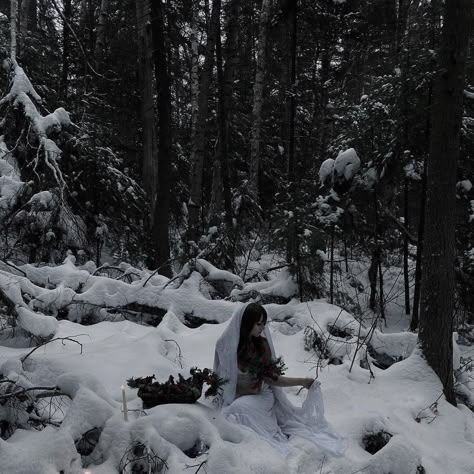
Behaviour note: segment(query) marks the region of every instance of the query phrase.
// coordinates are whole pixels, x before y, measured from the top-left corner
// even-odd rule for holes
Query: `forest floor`
[[[12,279],[23,288],[21,295],[10,293],[11,297],[24,298],[27,292],[29,313],[20,322],[33,333],[48,333],[55,339],[30,354],[24,337],[4,339],[0,348],[0,364],[3,380],[15,380],[19,387],[58,386],[67,396],[37,399],[33,414],[19,402],[0,405],[2,420],[8,420],[14,434],[0,442],[0,464],[4,473],[47,474],[56,472],[105,474],[144,472],[231,474],[263,473],[326,474],[387,474],[444,473],[471,474],[474,455],[474,414],[464,403],[454,407],[444,400],[441,384],[416,348],[416,335],[407,331],[408,322],[402,302],[400,269],[394,266],[386,271],[387,307],[386,318],[367,339],[374,316],[366,310],[367,288],[363,261],[352,265],[350,275],[339,274],[341,281],[351,281],[355,292],[350,301],[359,303],[359,320],[339,307],[320,300],[265,305],[276,350],[288,367],[287,376],[318,376],[324,397],[326,417],[334,429],[347,438],[348,448],[344,457],[335,458],[307,440],[293,438],[287,455],[282,455],[258,436],[223,420],[204,396],[195,404],[168,404],[144,410],[136,391],[127,386],[126,379],[154,374],[160,382],[180,373],[187,378],[191,367],[212,368],[214,345],[239,303],[238,298],[252,291],[261,296],[283,298],[295,293],[295,284],[284,269],[268,278],[242,284],[226,299],[212,299],[218,281],[239,281],[239,277],[214,268],[205,261],[206,277],[194,270],[183,281],[171,283],[164,277],[124,266],[120,277],[98,273],[92,266],[76,267],[71,259],[58,267],[21,267],[26,276],[7,277],[2,270],[1,288],[12,288]],[[155,326],[140,324],[137,308],[162,308],[161,322]],[[467,400],[474,401],[472,371],[467,369],[457,378]],[[457,366],[473,354],[471,347],[454,346]],[[287,397],[298,406],[306,395],[295,387],[286,389]],[[49,316],[58,308],[69,308],[68,320]],[[122,386],[126,395],[128,420],[123,419]],[[190,316],[198,319],[205,324],[189,327]],[[314,333],[324,344],[324,348],[315,344]],[[135,312],[122,310],[133,302]]]

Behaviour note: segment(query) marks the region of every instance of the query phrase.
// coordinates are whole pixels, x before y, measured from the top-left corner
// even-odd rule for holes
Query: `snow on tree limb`
[[[20,96],[24,97],[23,94],[28,98],[30,95],[37,103],[42,103],[42,98],[38,95],[24,71],[15,60],[4,61],[4,68],[8,70],[9,68],[12,75],[12,84],[9,93],[4,98],[0,100],[0,106],[8,102],[12,103],[17,100],[25,100],[17,98]],[[27,100],[24,105],[25,109],[29,106]],[[36,108],[32,103],[32,107]]]
[[[319,173],[320,182],[322,185],[328,182],[329,178],[333,183],[339,180],[351,181],[354,177],[360,167],[360,160],[354,148],[350,148],[338,154],[335,160],[330,158],[324,161],[320,166]]]

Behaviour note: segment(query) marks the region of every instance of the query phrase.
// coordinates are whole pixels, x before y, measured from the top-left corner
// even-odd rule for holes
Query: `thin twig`
[[[82,350],[83,346],[81,343],[76,340],[71,338],[72,337],[62,337],[58,338],[55,338],[45,342],[39,345],[30,351],[26,356],[21,359],[21,362],[24,363],[29,356],[38,349],[50,343],[55,341],[60,340],[62,341],[63,345],[65,345],[64,341],[68,340],[77,344],[80,345],[81,349],[80,353],[82,354]],[[81,334],[77,336],[73,336],[73,337],[77,337],[81,335]]]
[[[52,387],[48,386],[49,387],[45,387],[39,386],[41,387],[37,387],[23,388],[19,389],[14,392],[10,392],[5,394],[0,394],[0,399],[6,399],[19,396],[31,391],[44,390],[55,392],[60,389],[56,386]]]
[[[146,280],[143,284],[142,287],[145,287],[149,280],[156,274],[166,265],[167,265],[172,262],[173,258],[172,260],[171,258],[166,261],[159,267],[153,272],[151,274]]]
[[[175,340],[171,339],[166,339],[165,342],[174,342],[176,345],[178,349],[178,356],[177,358],[180,368],[183,369],[183,366],[181,361],[182,359],[182,353],[181,349],[179,345]]]

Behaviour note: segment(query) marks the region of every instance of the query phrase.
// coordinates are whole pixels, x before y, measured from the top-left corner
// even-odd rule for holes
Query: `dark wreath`
[[[155,381],[155,375],[128,379],[127,383],[130,388],[138,388],[138,396],[143,400],[143,409],[148,409],[161,404],[178,403],[194,403],[201,397],[203,384],[207,383],[209,387],[204,394],[207,397],[219,395],[223,385],[226,381],[219,377],[212,371],[206,368],[202,370],[197,368],[190,368],[191,377],[186,379],[179,373],[177,382],[171,374],[167,381],[162,383]]]

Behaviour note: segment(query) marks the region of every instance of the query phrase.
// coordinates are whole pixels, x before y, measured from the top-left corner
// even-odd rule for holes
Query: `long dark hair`
[[[252,342],[259,356],[264,357],[265,352],[264,342],[261,337],[252,337],[250,334],[255,324],[261,319],[262,319],[265,324],[267,320],[267,311],[260,305],[255,303],[251,303],[247,305],[242,316],[240,330],[240,334],[237,354],[239,362],[244,363],[248,362],[250,345]]]

